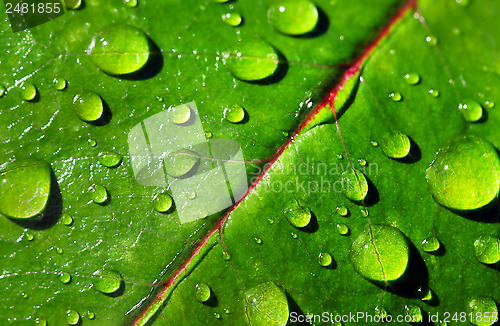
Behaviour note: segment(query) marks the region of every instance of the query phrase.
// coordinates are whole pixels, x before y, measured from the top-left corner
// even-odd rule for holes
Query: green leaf
[[[384,307],[392,317],[420,309],[431,316],[493,309],[488,297],[500,303],[498,265],[480,263],[474,252],[496,252],[474,248],[476,240],[499,235],[498,189],[492,204],[477,211],[452,211],[438,204],[428,189],[426,171],[438,151],[459,135],[474,135],[500,149],[498,98],[498,21],[495,15],[499,8],[495,1],[419,1],[417,14],[407,6],[402,18],[391,20],[404,3],[398,0],[370,1],[316,1],[320,21],[314,30],[301,36],[291,36],[284,29],[268,22],[267,11],[273,1],[142,1],[134,8],[120,0],[108,1],[87,0],[78,9],[28,31],[12,34],[5,14],[1,12],[0,83],[6,90],[0,98],[0,164],[36,160],[49,163],[53,173],[50,198],[40,219],[19,220],[0,218],[2,279],[0,322],[27,325],[44,320],[50,325],[68,324],[78,311],[83,325],[118,325],[130,323],[162,325],[207,325],[284,324],[283,312],[302,315],[375,313],[375,307]],[[129,132],[148,118],[194,100],[207,138],[236,140],[241,146],[251,189],[227,216],[225,211],[187,223],[179,221],[179,204],[157,206],[173,191],[165,186],[145,186],[136,181],[128,146]],[[374,241],[370,257],[384,245],[388,246],[373,281],[365,280],[349,257],[353,242],[379,225],[399,230],[409,249],[409,262],[399,283],[392,281],[397,263],[389,254],[392,241]],[[117,71],[93,60],[92,38],[124,24],[147,35],[150,52],[143,69],[129,73],[131,53],[126,51]],[[275,49],[279,60],[273,75],[250,83],[226,66],[240,43],[263,41]],[[102,100],[102,114],[95,122],[83,122],[74,110],[74,97],[87,92],[97,93]],[[360,201],[352,202],[342,192],[342,173],[353,167],[367,180],[368,194]],[[397,131],[410,137],[410,153],[402,158],[388,158],[382,150],[385,135]],[[466,121],[459,107],[471,99],[482,105],[482,117],[476,122]],[[224,117],[226,108],[238,106],[244,109],[244,118],[235,124]],[[212,296],[202,304],[195,296],[196,284],[208,284]],[[438,238],[441,248],[429,254],[420,245],[430,235]],[[229,12],[242,14],[243,23],[233,28],[220,18]],[[108,196],[101,204],[92,201],[94,189],[103,187]],[[103,163],[103,159],[118,153],[118,164]],[[25,95],[28,82],[35,86],[35,97]],[[112,293],[100,293],[99,284],[112,285]],[[319,255],[333,257],[331,264],[318,262]],[[343,204],[349,210],[345,217],[336,212]],[[337,225],[346,225],[349,231],[337,233]],[[397,92],[403,97],[397,102],[389,94]],[[484,171],[471,171],[471,181]],[[0,200],[14,201],[2,191]],[[487,306],[473,307],[473,302],[487,302]],[[490,155],[495,170],[498,156]],[[19,177],[17,190],[27,181]],[[404,75],[419,76],[415,83]]]

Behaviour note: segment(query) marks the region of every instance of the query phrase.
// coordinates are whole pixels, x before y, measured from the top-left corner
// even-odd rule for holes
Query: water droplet
[[[413,72],[410,73],[407,73],[404,77],[406,82],[410,85],[414,85],[420,82],[420,77],[417,73]]]
[[[371,145],[375,147],[378,147],[379,145],[377,141],[371,141]]]
[[[229,253],[228,253],[224,251],[223,250],[222,256],[223,254],[223,258],[225,261],[229,261],[230,260],[230,256]]]
[[[500,189],[500,161],[497,151],[489,142],[476,136],[467,135],[455,138],[437,152],[435,158],[426,171],[426,176],[429,190],[438,203],[451,209],[462,210],[473,210],[484,206],[497,197]]]
[[[256,40],[251,40],[253,41],[240,42],[236,48],[227,59],[228,67],[231,72],[235,77],[244,81],[254,81],[266,78],[274,74],[278,67],[279,59],[277,52],[273,47],[264,41]]]
[[[213,136],[211,132],[206,132],[205,135],[206,138],[212,138],[212,136]]]
[[[187,198],[192,200],[196,198],[197,196],[196,192],[194,191],[188,191],[186,194],[186,196]]]
[[[422,246],[422,250],[426,252],[432,252],[437,251],[440,247],[440,243],[438,239],[434,236],[430,236],[423,240],[421,244]]]
[[[483,235],[474,241],[474,253],[477,260],[482,263],[487,264],[494,264],[500,261],[500,239],[496,237],[489,235]]]
[[[433,45],[437,45],[438,41],[437,37],[433,35],[430,35],[426,37],[426,42],[427,42]]]
[[[61,221],[64,225],[69,226],[73,223],[73,219],[71,215],[66,214],[62,215],[61,220]]]
[[[238,123],[242,121],[244,119],[245,115],[245,110],[239,105],[232,105],[227,107],[226,107],[223,114],[225,119],[232,123]]]
[[[401,93],[397,92],[393,92],[389,94],[389,96],[393,101],[397,102],[402,100],[402,96]]]
[[[71,274],[68,272],[62,272],[59,277],[60,281],[65,284],[68,284],[71,280]]]
[[[107,190],[104,186],[96,184],[91,188],[91,197],[93,202],[98,204],[102,204],[106,202],[108,199],[108,194]]]
[[[423,301],[428,301],[432,299],[432,290],[426,286],[420,286],[416,289],[415,293],[418,298]]]
[[[65,3],[67,9],[72,10],[79,9],[81,7],[82,1],[83,0],[67,0],[63,3]]]
[[[292,1],[288,0],[278,0],[272,4],[268,11],[268,17],[269,23],[281,33],[291,35],[300,35],[308,33],[314,29],[318,22],[319,15],[317,7],[310,1],[306,0],[296,0]]]
[[[489,326],[494,324],[498,318],[498,310],[496,302],[492,298],[483,296],[481,297],[477,297],[470,300],[467,305],[467,315],[472,317],[471,318],[470,322],[475,325],[480,326]],[[485,318],[486,316],[490,316],[490,318]],[[497,318],[491,318],[492,316]]]
[[[169,194],[163,193],[157,196],[154,201],[154,207],[156,211],[163,213],[168,211],[171,209],[173,202],[172,198]]]
[[[347,225],[343,223],[340,223],[336,225],[337,232],[341,235],[347,235],[349,233],[349,229]]]
[[[220,3],[224,3],[230,0],[212,0],[212,2]]]
[[[257,237],[254,238],[256,239],[254,239],[257,244],[262,244],[263,242],[261,238]]]
[[[65,89],[67,85],[67,83],[65,79],[61,77],[57,77],[53,79],[53,83],[56,90],[61,91]]]
[[[289,316],[289,310],[287,298],[284,290],[273,282],[266,282],[249,289],[246,293],[246,313],[249,318],[249,324],[253,326],[286,325]]]
[[[89,47],[88,52],[91,60],[96,67],[109,74],[114,75],[122,75],[135,72],[142,68],[148,60],[150,52],[150,47],[148,38],[141,30],[127,25],[116,25],[107,28],[100,33],[94,36]]]
[[[367,163],[366,159],[359,159],[358,162],[359,165],[364,167],[365,165],[366,167]]]
[[[298,237],[298,235],[297,234],[292,232],[291,235],[293,239],[297,239]]]
[[[318,256],[318,262],[320,266],[326,267],[330,265],[332,263],[333,259],[331,255],[327,252],[321,252]]]
[[[31,233],[26,233],[26,239],[29,241],[33,241],[34,239],[34,235]]]
[[[311,219],[311,211],[307,208],[302,207],[298,204],[296,200],[293,200],[283,211],[285,217],[289,222],[293,226],[297,228],[301,228],[308,225]]]
[[[161,96],[157,96],[156,99],[158,102],[163,102],[164,100],[165,99]]]
[[[116,167],[120,165],[122,161],[122,156],[116,153],[101,153],[98,157],[98,159],[99,163],[106,167],[111,168],[112,168]]]
[[[129,7],[133,8],[137,6],[138,4],[138,0],[125,0],[125,4]]]
[[[82,91],[74,97],[73,101],[75,114],[83,121],[90,122],[98,120],[102,116],[103,112],[103,104],[102,100],[100,96],[94,92],[88,91]]]
[[[75,310],[71,309],[67,311],[66,322],[67,320],[68,325],[77,325],[80,320],[80,316],[78,312]]]
[[[230,310],[226,308],[223,309],[223,310],[225,314],[229,315],[230,314]]]
[[[344,217],[348,215],[349,212],[347,207],[345,205],[341,205],[341,206],[336,207],[336,210],[339,215]]]
[[[495,103],[491,101],[488,100],[486,101],[485,102],[486,107],[490,109],[494,107],[495,105]]]
[[[455,27],[452,29],[453,34],[458,36],[458,34],[459,36],[461,32],[459,28]]]
[[[431,96],[436,97],[438,97],[440,94],[438,90],[430,89],[428,92]]]
[[[207,284],[203,283],[198,283],[197,285],[196,283],[194,294],[195,294],[195,298],[200,302],[205,302],[209,300],[211,296],[211,290],[209,286]]]
[[[58,254],[62,254],[63,253],[63,249],[59,247],[55,247],[55,249]]]
[[[6,88],[4,86],[0,85],[0,98],[4,96],[6,93]]]
[[[407,156],[410,152],[411,144],[409,137],[405,134],[398,131],[393,131],[383,135],[381,143],[381,147],[382,151],[387,157],[392,158],[403,158]]]
[[[353,201],[362,201],[366,196],[368,192],[368,184],[366,179],[363,173],[356,170],[352,168],[348,168],[342,175],[342,179],[343,191],[347,198]]]
[[[470,0],[455,0],[458,5],[465,7],[469,5],[470,4]]]
[[[0,171],[0,212],[5,215],[12,218],[21,219],[32,218],[42,213],[47,206],[49,200],[51,189],[51,169],[50,164],[38,160],[30,159],[28,160],[20,160],[11,162],[6,165]]]
[[[89,311],[86,313],[86,316],[89,320],[93,320],[95,317],[95,313],[91,311]]]
[[[341,154],[337,154],[336,157],[338,160],[342,160],[343,159],[343,155]]]
[[[274,220],[272,218],[268,218],[269,225],[270,224],[274,224]]]
[[[25,299],[27,299],[28,298],[28,294],[26,293],[21,293],[21,296]]]
[[[177,178],[183,177],[194,169],[198,164],[200,160],[199,155],[193,151],[187,150],[182,150],[169,154],[164,160],[166,173],[171,176]]]
[[[222,20],[227,24],[234,27],[240,25],[242,21],[242,18],[240,14],[238,13],[229,13],[229,12],[223,15],[222,16]]]
[[[394,227],[383,225],[372,225],[370,228],[365,230],[353,243],[350,252],[350,259],[356,271],[365,278],[371,281],[387,283],[399,279],[406,271],[410,258],[410,251],[407,239],[403,233]]]
[[[360,212],[361,212],[362,217],[368,217],[369,213],[368,209],[365,207],[363,207]]]
[[[46,326],[47,324],[46,320],[45,319],[37,318],[35,322],[36,324],[37,325],[42,326]]]
[[[89,146],[93,147],[97,146],[97,141],[94,139],[89,139],[88,142]]]
[[[409,304],[404,306],[404,309],[405,321],[408,320],[412,323],[421,323],[423,319],[422,315],[422,311],[420,307],[417,305],[413,304]]]
[[[98,270],[92,274],[97,278],[94,278],[94,285],[96,289],[102,293],[106,293],[107,294],[116,292],[122,286],[123,280],[119,272],[112,270],[108,270]]]
[[[481,119],[482,115],[483,115],[483,111],[482,107],[477,101],[469,99],[465,99],[462,103],[460,103],[458,108],[461,112],[464,119],[469,122],[475,122]]]
[[[34,100],[37,94],[37,89],[33,83],[29,82],[26,82],[22,84],[20,88],[21,92],[21,98],[26,101],[29,101]]]
[[[387,317],[388,313],[386,309],[382,306],[376,306],[374,309],[376,314],[382,319],[385,319]]]
[[[168,113],[169,120],[173,123],[179,125],[185,124],[186,123],[190,120],[192,111],[188,104],[182,104],[184,105],[180,105],[173,107],[169,108]]]
[[[215,312],[214,314],[214,318],[217,319],[221,319],[221,315],[219,313]]]

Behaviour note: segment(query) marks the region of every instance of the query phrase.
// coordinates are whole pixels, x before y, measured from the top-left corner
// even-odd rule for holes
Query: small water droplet
[[[256,239],[254,239],[257,244],[262,244],[263,242],[261,238],[257,237],[254,238]]]
[[[11,162],[4,166],[0,171],[0,212],[8,217],[18,219],[25,219],[37,216],[43,212],[48,205],[51,189],[51,169],[50,164],[38,160],[31,159],[27,160],[19,160]]]
[[[197,196],[196,192],[194,191],[188,191],[186,194],[186,196],[187,198],[192,200],[196,198]]]
[[[159,212],[162,213],[169,211],[171,209],[173,202],[172,197],[168,194],[165,193],[161,193],[155,198],[154,203],[154,209]]]
[[[498,318],[498,308],[496,302],[492,298],[484,296],[480,297],[472,298],[467,304],[467,315],[472,317],[471,318],[470,322],[475,325],[480,326],[489,326],[495,324]],[[485,318],[486,316],[490,316],[490,318]],[[497,318],[491,318],[492,316]]]
[[[240,14],[235,12],[231,13],[229,12],[223,15],[222,16],[222,20],[227,24],[234,27],[240,25],[242,21],[242,18]]]
[[[25,299],[29,298],[28,297],[28,294],[23,292],[22,294],[21,292],[21,296]]]
[[[366,179],[363,173],[356,170],[352,168],[348,168],[342,175],[342,185],[345,196],[349,199],[353,201],[362,201],[366,196],[368,192],[368,184]]]
[[[404,77],[405,81],[410,85],[414,85],[420,82],[420,78],[419,74],[418,74],[414,72],[410,72],[412,73],[407,73]]]
[[[120,154],[109,152],[111,153],[101,153],[98,157],[98,159],[99,163],[106,167],[111,168],[112,168],[116,167],[120,165],[122,161],[122,157]]]
[[[66,322],[67,320],[68,325],[76,325],[78,324],[80,320],[80,316],[78,312],[76,310],[72,309],[71,309],[67,311]]]
[[[73,223],[73,219],[71,215],[65,214],[63,214],[61,218],[61,221],[64,225],[69,226]]]
[[[344,217],[348,215],[349,211],[347,207],[345,205],[341,205],[341,206],[336,207],[336,210],[339,215]]]
[[[200,160],[199,156],[196,152],[189,150],[181,150],[176,152],[170,153],[167,156],[164,160],[164,165],[166,173],[171,176],[176,178],[180,178],[186,175],[192,171],[198,164]]]
[[[203,283],[199,283],[195,285],[195,288],[194,293],[196,300],[198,300],[200,302],[205,302],[209,300],[211,296],[211,290],[209,286],[207,284]]]
[[[220,314],[216,312],[214,314],[214,318],[217,319],[221,319],[222,318]]]
[[[61,77],[57,77],[53,79],[53,83],[56,90],[61,91],[65,89],[67,85],[67,83],[65,79]]]
[[[159,102],[163,102],[164,100],[165,99],[161,96],[156,96],[156,100]]]
[[[232,106],[227,106],[224,110],[223,114],[225,119],[230,122],[233,123],[238,123],[242,121],[244,119],[245,115],[245,110],[239,105],[230,105]]]
[[[0,98],[4,96],[6,93],[6,88],[4,86],[0,85]]]
[[[433,45],[437,45],[438,41],[437,37],[433,35],[430,35],[426,37],[426,42],[427,42]]]
[[[361,233],[353,243],[350,252],[350,259],[356,271],[362,276],[370,281],[387,283],[398,280],[405,272],[408,266],[410,258],[410,251],[407,239],[401,231],[393,227],[385,225],[372,225]]]
[[[423,251],[428,252],[433,252],[437,251],[440,247],[440,243],[438,239],[434,236],[429,236],[423,240],[421,244],[422,248]]]
[[[107,28],[93,37],[90,45],[88,51],[91,60],[96,67],[109,74],[114,75],[122,75],[132,73],[141,69],[147,63],[150,53],[150,45],[147,37],[140,29],[125,25],[116,25]]]
[[[35,322],[37,324],[35,325],[42,326],[47,326],[47,323],[45,319],[37,318]]]
[[[230,0],[212,0],[212,2],[220,3],[224,3]]]
[[[424,301],[428,301],[432,299],[433,298],[432,291],[429,287],[425,286],[420,286],[415,290],[415,294],[420,300]]]
[[[127,6],[133,8],[137,6],[138,4],[138,0],[126,0],[124,1]]]
[[[58,254],[62,254],[63,253],[63,249],[59,247],[55,247],[55,249]]]
[[[105,269],[103,270],[98,270],[93,273],[94,279],[94,285],[96,289],[102,293],[108,294],[113,293],[119,290],[122,285],[123,280],[119,272],[114,270],[109,270]]]
[[[191,108],[186,104],[182,104],[184,105],[179,105],[168,109],[168,114],[169,120],[173,123],[178,125],[182,125],[188,122],[191,118],[192,113]]]
[[[338,160],[342,160],[343,159],[343,155],[341,154],[337,154],[336,157]]]
[[[269,225],[270,224],[274,224],[274,220],[272,218],[268,218]]]
[[[223,258],[225,261],[229,261],[231,257],[230,257],[229,253],[228,253],[224,251],[222,252]]]
[[[211,132],[206,132],[205,135],[206,138],[212,138],[212,136],[213,136]]]
[[[362,208],[360,212],[361,212],[362,217],[366,217],[365,218],[369,216],[369,212],[367,208],[365,207],[363,208]]]
[[[97,145],[97,141],[94,139],[89,139],[88,141],[88,145],[92,147],[96,147]]]
[[[289,317],[289,310],[287,298],[284,290],[273,282],[266,282],[249,289],[246,292],[246,302],[249,302],[245,307],[247,315],[249,319],[249,325],[256,326],[285,325]]]
[[[21,85],[20,90],[21,98],[26,101],[29,101],[34,100],[37,94],[37,89],[33,83],[29,82],[26,82]]]
[[[374,147],[378,147],[379,145],[377,141],[371,141],[371,145]]]
[[[482,263],[487,264],[494,264],[500,261],[500,239],[496,237],[489,235],[482,235],[477,239],[475,240],[474,245],[474,253],[477,260]]]
[[[389,94],[389,99],[390,97],[393,101],[397,102],[402,100],[402,96],[401,93],[397,92],[393,92]]]
[[[387,317],[388,313],[386,309],[382,306],[376,306],[374,309],[376,314],[382,319],[385,319]]]
[[[398,131],[394,131],[386,133],[382,136],[381,147],[382,151],[387,157],[396,159],[405,157],[410,153],[411,143],[409,137],[405,134]]]
[[[440,94],[438,90],[431,89],[427,92],[433,97],[439,97]]]
[[[341,235],[347,235],[349,233],[349,229],[347,225],[343,223],[340,223],[336,225],[337,232]]]
[[[297,234],[292,232],[291,235],[293,239],[297,239],[298,237],[298,235]]]
[[[332,263],[333,259],[331,255],[327,252],[321,252],[318,256],[318,262],[320,266],[326,267],[330,265]]]
[[[104,186],[96,184],[92,186],[91,191],[91,197],[93,202],[98,204],[102,204],[106,202],[108,199],[108,194],[107,190]]]
[[[226,308],[223,309],[223,310],[226,315],[229,315],[230,314],[230,310]]]
[[[26,233],[26,235],[25,235],[27,240],[29,241],[33,241],[34,239],[34,235],[31,233]]]
[[[59,276],[59,278],[62,283],[67,284],[71,281],[71,274],[68,272],[62,272]]]
[[[95,313],[91,311],[89,311],[86,313],[86,316],[89,320],[93,320],[95,317]]]
[[[500,189],[500,160],[497,151],[489,142],[476,136],[470,135],[465,135],[453,139],[444,147],[437,152],[435,158],[426,171],[426,177],[429,191],[438,203],[451,209],[462,210],[473,210],[485,206],[497,197]]]
[[[463,7],[465,7],[469,5],[470,4],[470,0],[455,0],[457,4]]]
[[[455,27],[452,29],[453,34],[458,36],[458,34],[459,36],[461,32],[459,28]]]
[[[82,91],[73,98],[74,111],[78,118],[86,122],[90,122],[98,120],[102,116],[103,112],[103,103],[101,97],[97,93],[89,91]]]
[[[301,207],[296,200],[293,200],[283,211],[285,217],[291,225],[297,228],[301,228],[307,226],[311,219],[311,211],[307,208]]]
[[[423,319],[422,315],[422,311],[420,307],[417,305],[413,304],[409,304],[404,306],[404,308],[405,322],[407,319],[411,323],[421,323]]]
[[[300,35],[308,33],[312,31],[318,23],[319,15],[317,7],[310,1],[306,0],[297,0],[293,1],[285,0],[278,0],[272,4],[268,11],[268,17],[269,23],[281,33],[291,35]]]
[[[359,159],[358,162],[359,165],[364,167],[365,165],[366,167],[367,163],[366,159]]]
[[[73,10],[81,8],[82,0],[66,0],[66,1],[62,3],[65,3],[66,7],[69,10]]]
[[[474,100],[469,99],[465,99],[462,103],[460,103],[458,108],[461,112],[464,119],[469,122],[476,122],[482,118],[483,112],[482,106],[476,101]]]
[[[486,102],[485,100],[485,106],[490,109],[494,107],[495,105],[495,103],[491,101],[487,100]]]
[[[228,67],[234,77],[244,81],[252,81],[261,80],[274,74],[278,67],[279,59],[277,52],[273,47],[264,41],[256,40],[239,42],[236,48],[227,59]]]

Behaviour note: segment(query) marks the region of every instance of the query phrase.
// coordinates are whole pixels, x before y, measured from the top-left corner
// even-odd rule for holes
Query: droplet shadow
[[[485,223],[500,223],[500,204],[498,198],[487,204],[487,205],[475,210],[467,211],[460,211],[451,209],[449,210],[460,216],[473,221]]]
[[[31,219],[9,219],[16,224],[24,228],[36,230],[42,230],[50,228],[56,224],[59,220],[62,214],[63,206],[63,201],[60,188],[55,175],[51,169],[51,192],[50,196],[49,201],[46,208],[43,213],[39,216],[35,218]]]
[[[308,233],[313,233],[317,231],[319,227],[319,225],[315,214],[311,211],[310,210],[311,216],[309,223],[305,226],[300,228],[296,228],[299,230]]]
[[[366,196],[362,203],[365,206],[370,207],[374,205],[380,201],[380,196],[378,191],[376,187],[369,177],[368,178],[365,174],[365,178],[367,182],[368,186],[368,191]]]
[[[410,143],[410,149],[409,154],[402,158],[397,158],[393,159],[401,163],[410,164],[420,161],[422,154],[421,150],[417,143],[410,137],[408,136]]]
[[[302,310],[296,302],[286,290],[285,292],[288,304],[289,314],[289,315],[304,316],[305,316],[304,312]],[[296,320],[296,322],[292,322],[289,317],[286,326],[310,326],[311,324],[305,321],[300,322],[298,317]]]
[[[102,293],[105,295],[112,298],[116,298],[124,294],[125,290],[125,282],[122,280],[121,279],[120,286],[116,291],[115,291],[111,293]]]
[[[205,305],[214,308],[218,306],[219,302],[219,301],[216,294],[210,288],[210,296],[208,300],[204,302],[201,302]]]
[[[326,33],[330,27],[330,23],[329,19],[327,15],[323,9],[317,5],[316,6],[318,13],[318,21],[316,25],[313,30],[307,33],[300,35],[293,35],[293,37],[298,38],[312,38],[317,37]]]
[[[112,113],[109,106],[105,100],[101,97],[101,99],[103,107],[103,112],[100,118],[94,121],[88,122],[90,124],[94,126],[104,126],[108,124],[112,119]]]
[[[125,75],[121,75],[113,76],[122,79],[129,80],[133,80],[137,81],[150,79],[156,76],[160,73],[163,68],[164,64],[164,60],[162,52],[158,45],[148,36],[147,37],[148,41],[150,50],[150,54],[147,62],[142,68],[135,72]]]
[[[283,53],[279,50],[273,47],[276,52],[278,56],[278,65],[275,72],[270,76],[263,79],[252,81],[245,81],[252,84],[261,85],[268,85],[276,83],[282,80],[286,75],[288,71],[289,67],[288,61],[287,60]]]

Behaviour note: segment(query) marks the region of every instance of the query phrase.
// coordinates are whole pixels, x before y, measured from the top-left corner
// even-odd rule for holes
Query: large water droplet
[[[37,90],[34,84],[30,82],[26,82],[22,84],[20,88],[21,94],[21,98],[24,100],[29,101],[34,100],[37,94]]]
[[[96,184],[91,188],[91,195],[92,201],[98,204],[102,204],[106,202],[108,199],[108,194],[107,190],[104,186]]]
[[[61,91],[65,89],[67,85],[67,83],[65,79],[61,77],[57,77],[53,79],[53,83],[56,90]]]
[[[35,217],[44,211],[48,204],[51,191],[51,168],[49,164],[38,160],[30,159],[15,161],[7,164],[4,168],[0,170],[0,212],[9,217],[19,219],[23,219]]]
[[[292,226],[297,227],[295,228],[300,228],[304,227],[308,225],[311,219],[311,211],[307,207],[303,207],[298,204],[296,200],[293,200],[284,210],[283,212],[286,218]]]
[[[143,32],[136,28],[125,25],[118,25],[109,27],[93,37],[90,45],[88,51],[91,60],[98,68],[107,73],[113,75],[121,75],[135,72],[142,68],[148,60],[150,52],[150,47],[148,38]]]
[[[230,105],[232,106],[227,106],[224,111],[224,118],[230,122],[233,123],[237,123],[241,122],[244,118],[245,116],[245,112],[243,108],[239,105]]]
[[[368,192],[368,184],[366,179],[363,173],[356,170],[352,168],[348,168],[342,175],[342,181],[343,191],[347,198],[354,201],[362,201],[366,196]]]
[[[116,167],[122,162],[122,156],[116,153],[104,153],[99,155],[98,160],[103,166],[111,168]]]
[[[408,136],[398,131],[393,131],[388,133],[384,134],[381,141],[381,147],[382,151],[387,157],[392,158],[404,158],[409,154],[411,145],[410,141]]]
[[[164,160],[165,166],[165,170],[167,174],[173,177],[179,178],[186,175],[196,167],[200,161],[199,155],[193,151],[187,150],[182,150],[169,154]]]
[[[350,259],[356,271],[362,276],[370,281],[381,282],[385,283],[398,280],[406,271],[410,258],[410,249],[406,238],[404,234],[394,227],[382,225],[372,225],[369,229],[365,230],[353,243],[350,252]]]
[[[173,202],[172,197],[168,194],[162,193],[157,196],[154,201],[154,207],[156,211],[163,213],[169,211],[172,206]]]
[[[271,25],[279,31],[279,32],[290,35],[301,35],[312,31],[315,27],[317,25],[319,16],[317,7],[310,1],[306,0],[280,0],[274,1],[268,12],[268,19]]]
[[[469,99],[465,99],[462,103],[459,104],[459,109],[461,112],[464,119],[469,122],[475,122],[481,119],[483,114],[483,110],[482,107],[477,101]]]
[[[89,311],[86,313],[86,316],[89,320],[93,320],[95,317],[95,313],[91,311]]]
[[[407,73],[404,77],[405,80],[408,84],[413,85],[418,84],[420,80],[420,76],[416,73],[414,72],[410,72],[412,73]]]
[[[320,266],[326,267],[330,265],[333,261],[333,257],[327,252],[321,252],[318,256],[318,262]]]
[[[74,110],[77,116],[83,121],[90,122],[98,120],[102,116],[103,112],[103,103],[101,97],[97,94],[93,92],[89,91],[82,91],[74,97],[73,102],[74,106]]]
[[[92,274],[96,277],[94,280],[94,285],[97,290],[103,293],[107,294],[116,292],[122,286],[123,280],[119,272],[112,270],[99,270]]]
[[[474,243],[474,253],[477,260],[482,263],[489,264],[494,264],[500,261],[500,239],[496,237],[489,235],[481,235]]]
[[[80,316],[78,312],[79,311],[73,310],[75,309],[71,309],[67,311],[66,322],[67,320],[68,325],[77,325],[80,320]]]
[[[265,282],[267,283],[262,283],[246,291],[246,312],[252,326],[267,326],[271,325],[276,326],[283,326],[287,323],[289,315],[289,309],[286,295],[283,289],[272,282]]]
[[[264,41],[256,40],[238,42],[238,46],[230,55],[227,59],[228,67],[232,74],[237,78],[246,81],[254,81],[266,78],[274,74],[278,67],[279,59],[277,52],[273,47]]]
[[[409,304],[404,306],[404,309],[405,321],[409,321],[411,323],[421,323],[423,320],[422,312],[421,308],[417,305],[413,304]]]
[[[196,298],[199,302],[205,302],[209,300],[211,295],[211,290],[209,286],[207,284],[203,283],[200,283],[196,284],[194,293]]]
[[[170,121],[175,124],[180,125],[187,123],[191,118],[191,113],[192,113],[190,108],[188,104],[185,104],[181,105],[169,108],[168,112],[168,116]]]
[[[62,272],[59,277],[60,281],[65,284],[68,284],[71,280],[71,274],[67,272]]]
[[[421,244],[423,250],[427,252],[432,252],[437,251],[440,247],[440,243],[438,239],[434,236],[430,236],[423,240]]]
[[[453,139],[442,149],[438,151],[433,161],[426,171],[428,187],[435,200],[442,205],[451,209],[464,210],[471,210],[479,208],[491,202],[498,195],[500,188],[500,161],[497,151],[490,143],[476,136],[466,135]]]
[[[242,18],[240,14],[235,12],[231,13],[228,12],[222,16],[222,20],[227,24],[234,27],[240,25],[242,21]]]
[[[494,324],[498,319],[498,310],[496,302],[492,298],[482,296],[484,297],[477,297],[470,300],[467,305],[467,315],[472,317],[471,318],[470,322],[475,325],[480,326],[489,326]],[[487,315],[490,318],[486,318]]]

